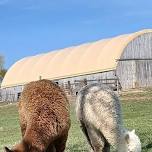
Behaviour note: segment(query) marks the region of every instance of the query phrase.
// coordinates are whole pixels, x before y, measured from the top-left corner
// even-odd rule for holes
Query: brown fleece
[[[65,148],[66,143],[70,126],[69,105],[69,103],[65,94],[60,87],[56,84],[49,80],[40,80],[38,81],[32,82],[26,85],[22,93],[19,103],[19,114],[21,130],[23,139],[22,139],[21,143],[15,146],[11,152],[55,152],[53,151],[59,152],[63,152]],[[9,152],[7,148],[5,148],[5,151]]]

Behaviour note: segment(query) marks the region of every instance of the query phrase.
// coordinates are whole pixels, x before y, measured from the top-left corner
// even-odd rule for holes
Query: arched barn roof
[[[42,78],[49,79],[59,79],[68,77],[72,77],[87,74],[101,72],[116,69],[117,63],[116,59],[119,59],[125,47],[134,39],[143,34],[150,32],[152,32],[152,30],[144,30],[130,34],[122,35],[113,38],[101,40],[91,43],[84,44],[77,46],[67,48],[55,51],[51,51],[51,52],[34,56],[24,58],[15,63],[8,71],[2,83],[2,88],[20,85],[22,85],[34,80],[38,80],[41,75]]]

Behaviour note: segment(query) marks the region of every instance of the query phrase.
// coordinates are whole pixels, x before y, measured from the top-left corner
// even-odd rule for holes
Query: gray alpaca
[[[98,152],[109,152],[110,150],[110,145],[115,146],[117,151],[118,152],[141,152],[141,145],[140,140],[136,134],[135,135],[135,130],[131,131],[128,131],[128,130],[124,128],[122,119],[121,108],[118,96],[111,89],[105,85],[101,84],[90,84],[92,85],[85,86],[78,94],[76,104],[76,111],[77,117],[81,125],[81,128],[86,137],[88,142],[91,147],[91,151]]]

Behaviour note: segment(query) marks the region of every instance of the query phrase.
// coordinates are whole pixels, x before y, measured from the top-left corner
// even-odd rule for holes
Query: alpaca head
[[[4,152],[14,152],[14,151],[9,149],[8,147],[4,147]]]
[[[21,142],[21,143],[16,145],[13,149],[10,150],[8,147],[4,147],[4,152],[25,152],[26,151],[25,148],[24,144]]]
[[[131,131],[128,131],[124,134],[120,150],[122,152],[141,152],[141,145],[139,137],[135,134],[135,130]]]

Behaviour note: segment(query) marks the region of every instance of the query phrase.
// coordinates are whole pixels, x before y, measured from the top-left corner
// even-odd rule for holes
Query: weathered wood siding
[[[64,84],[68,84],[66,83],[70,82],[72,89],[76,92],[80,90],[81,86],[80,84],[76,85],[75,80],[83,80],[85,79],[90,80],[107,79],[108,79],[116,78],[115,74],[115,70],[113,71],[108,71],[94,74],[86,75],[85,75],[74,77],[63,79],[58,80],[54,80],[56,83],[57,81],[59,85],[65,87]],[[18,94],[23,91],[24,86],[15,86],[17,87],[13,87],[2,89],[2,100],[5,101],[11,102],[16,101],[17,101],[18,97]],[[90,82],[87,83],[94,83],[94,80],[93,82],[90,81]],[[108,80],[107,81],[108,84]]]
[[[82,86],[78,84],[78,86],[75,82],[75,81],[80,80],[85,80],[83,79],[92,80],[96,80],[98,81],[100,79],[113,79],[116,78],[115,74],[115,70],[111,70],[113,71],[107,71],[99,73],[87,75],[85,75],[74,77],[64,79],[56,80],[56,82],[57,80],[59,84],[64,84],[68,82],[69,81],[72,85],[72,89],[76,91],[75,92],[79,91],[81,87]],[[95,83],[95,81],[88,81],[88,85],[90,83]],[[107,81],[105,80],[107,82],[108,84],[108,80]]]
[[[6,102],[10,102],[17,101],[18,97],[18,93],[21,93],[23,89],[24,86],[15,86],[17,87],[13,87],[2,89],[1,88],[1,93],[2,99],[1,100]]]
[[[128,61],[130,62],[126,61],[120,61],[117,70],[118,74],[117,72],[119,79],[120,83],[123,89],[126,88],[135,88],[135,80],[136,82],[135,73],[135,67],[136,69],[135,65],[135,61]]]
[[[142,60],[140,61],[136,61],[136,83],[137,87],[148,87],[152,86],[152,60]]]
[[[59,83],[67,83],[65,82],[70,81],[72,83],[74,83],[76,79],[77,80],[84,80],[82,79],[92,80],[103,79],[114,78],[115,76],[115,70],[113,71],[114,70],[110,71],[107,71],[99,73],[92,74],[88,75],[85,75],[74,77],[63,79],[58,80]]]
[[[128,44],[123,53],[121,56],[120,60],[118,61],[117,70],[117,74],[120,80],[123,89],[134,88],[141,87],[152,86],[152,33],[146,33],[148,34],[144,34],[138,37]]]

